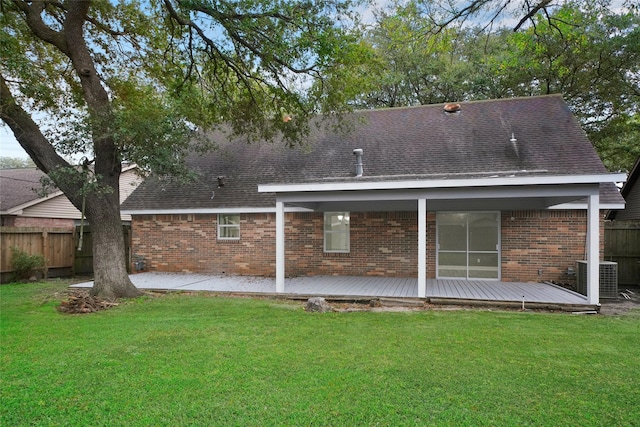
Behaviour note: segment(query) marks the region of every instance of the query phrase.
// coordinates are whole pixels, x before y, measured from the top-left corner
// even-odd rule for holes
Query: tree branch
[[[25,1],[19,0],[13,0],[13,2],[20,11],[22,11],[25,17],[25,21],[36,37],[55,46],[64,53],[67,54],[67,47],[63,35],[47,26],[42,19],[41,15],[46,5],[46,2],[33,2],[30,4]]]
[[[34,122],[29,114],[17,104],[9,88],[6,80],[3,75],[0,75],[0,117],[9,127],[13,132],[18,142],[34,161],[43,172],[48,173],[60,167],[70,167],[69,163],[56,153],[53,147],[41,132],[39,126]]]
[[[528,12],[518,23],[514,28],[513,31],[516,33],[525,22],[533,17],[539,10],[544,9],[545,9],[548,4],[553,0],[542,0],[542,1],[532,8],[528,10]]]

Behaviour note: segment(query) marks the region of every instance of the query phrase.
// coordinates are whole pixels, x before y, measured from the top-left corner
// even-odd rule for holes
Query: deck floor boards
[[[485,280],[427,279],[426,297],[478,300],[513,301],[540,302],[548,303],[581,304],[586,303],[586,297],[552,285],[541,283],[504,282]],[[361,296],[409,297],[417,297],[417,279],[405,278],[367,277],[345,276],[315,276],[300,278],[288,278],[285,283],[285,292],[297,294],[354,295]]]
[[[455,299],[522,302],[523,298],[527,302],[562,304],[587,304],[587,297],[551,284],[539,283],[505,282],[485,280],[427,279],[426,298],[451,298]],[[418,297],[418,278],[404,278],[345,276],[306,276],[285,279],[285,293],[306,295],[376,297]],[[132,281],[139,289],[189,290],[275,294],[275,279],[263,277],[204,275],[148,272],[130,275]],[[76,287],[91,287],[93,283],[88,282],[72,286]]]

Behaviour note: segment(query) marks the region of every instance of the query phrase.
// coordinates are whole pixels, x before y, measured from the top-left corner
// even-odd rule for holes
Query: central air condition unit
[[[601,261],[599,264],[599,290],[601,298],[618,298],[618,277],[617,262]],[[587,296],[587,261],[577,261],[577,292]]]

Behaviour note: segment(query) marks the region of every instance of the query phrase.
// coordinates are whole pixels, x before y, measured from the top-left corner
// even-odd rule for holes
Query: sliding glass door
[[[442,212],[437,214],[437,277],[442,278],[489,279],[499,279],[500,241],[500,212]]]

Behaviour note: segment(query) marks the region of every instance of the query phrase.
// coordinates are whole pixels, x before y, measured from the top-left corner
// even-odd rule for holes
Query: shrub
[[[39,270],[43,269],[45,265],[45,260],[44,256],[35,254],[31,255],[22,250],[17,247],[12,247],[12,268],[14,272],[14,281],[26,281],[35,273]]]

